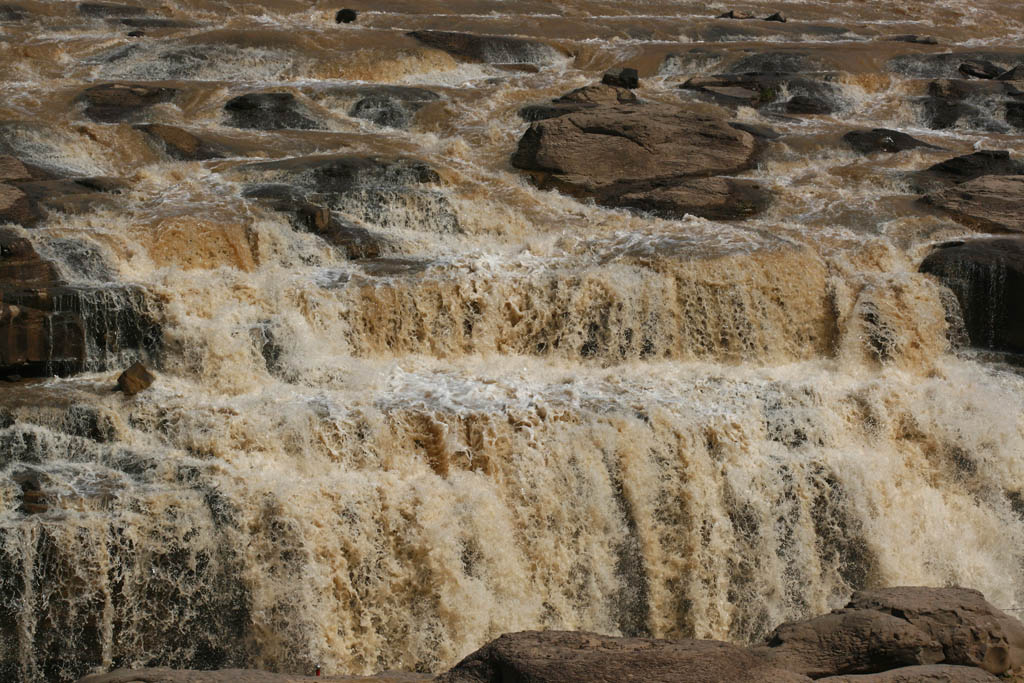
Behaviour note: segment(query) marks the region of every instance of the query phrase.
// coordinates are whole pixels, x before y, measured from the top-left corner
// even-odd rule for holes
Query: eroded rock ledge
[[[710,640],[662,640],[647,638],[618,638],[585,632],[531,631],[503,635],[480,649],[434,680],[438,683],[566,683],[582,681],[665,683],[710,682],[783,683],[815,680],[870,683],[979,682],[1000,680],[997,676],[1024,667],[1024,625],[988,603],[979,591],[963,588],[899,587],[857,592],[846,607],[815,618],[779,626],[762,645],[745,646]],[[148,669],[87,676],[80,683],[287,683],[304,680],[392,682],[430,680],[429,676],[388,672],[371,678],[318,678],[240,670],[197,672]]]

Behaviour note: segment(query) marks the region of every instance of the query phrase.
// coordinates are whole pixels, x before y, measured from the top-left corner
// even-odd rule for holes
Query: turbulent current
[[[52,265],[89,329],[83,363],[71,373],[55,366],[0,382],[0,680],[61,681],[120,666],[249,667],[285,672],[441,671],[500,633],[529,629],[580,629],[612,634],[753,641],[781,622],[837,608],[858,588],[891,585],[970,585],[1002,609],[1024,609],[1024,378],[1012,356],[970,348],[956,296],[917,266],[935,244],[976,234],[945,214],[919,205],[911,173],[983,148],[1024,156],[1024,138],[998,106],[948,126],[932,126],[922,99],[948,52],[999,54],[1007,68],[1024,60],[1024,7],[1017,1],[703,3],[686,0],[478,0],[356,3],[357,21],[337,24],[335,3],[294,1],[146,0],[130,7],[50,0],[15,0],[0,7],[0,151],[51,177],[116,179],[118,191],[75,194],[29,227],[6,227]],[[765,212],[743,220],[656,217],[540,188],[509,162],[529,124],[517,112],[597,81],[612,66],[637,67],[640,100],[668,104],[695,100],[699,93],[678,87],[694,76],[758,71],[787,54],[828,85],[833,111],[807,115],[732,105],[730,118],[781,133],[739,177],[759,182],[774,198]],[[460,57],[406,35],[423,29],[534,39],[536,52]],[[840,140],[852,128],[896,128],[932,145],[891,154],[860,154]],[[246,93],[288,93],[285,124],[245,126]],[[331,241],[273,205],[297,186],[327,208],[307,219],[342,237]],[[112,83],[146,84],[149,99],[124,114],[86,89]],[[119,371],[141,358],[158,380],[131,398],[113,390]],[[785,14],[786,22],[714,18],[728,10]]]

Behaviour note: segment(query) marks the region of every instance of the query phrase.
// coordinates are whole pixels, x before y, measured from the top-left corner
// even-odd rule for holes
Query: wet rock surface
[[[1024,232],[1024,175],[986,175],[925,196],[925,202],[942,210],[958,221],[970,227],[989,232]]]
[[[512,37],[475,35],[463,33],[440,31],[412,31],[408,35],[421,43],[430,47],[442,50],[458,58],[471,61],[495,64],[539,64],[550,63],[558,60],[563,56],[557,49],[538,41]]]
[[[886,129],[865,130],[851,131],[843,136],[843,141],[862,154],[868,154],[880,152],[893,153],[919,148],[937,149],[937,147],[924,142],[902,132]]]
[[[286,129],[321,129],[321,125],[309,116],[292,93],[282,92],[262,92],[243,95],[231,99],[225,104],[224,108],[228,115],[228,124],[240,128],[263,130]]]
[[[125,83],[111,83],[88,88],[80,95],[80,99],[85,105],[84,114],[97,122],[109,123],[137,119],[149,108],[155,105],[172,101],[179,94],[175,88]]]
[[[956,241],[938,245],[921,263],[920,270],[938,277],[957,297],[971,344],[978,347],[1024,353],[1024,300],[1020,295],[1024,282],[1024,238],[1012,237],[991,237],[961,241]]]
[[[513,166],[533,173],[539,187],[556,189],[581,197],[593,198],[603,205],[634,208],[674,217],[690,214],[717,218],[740,218],[758,213],[770,203],[770,195],[758,184],[746,181],[708,177],[740,172],[752,166],[758,149],[753,136],[730,125],[726,118],[710,108],[606,103],[613,96],[619,98],[617,91],[602,90],[600,99],[583,90],[562,100],[569,105],[586,103],[594,106],[536,121],[522,137],[512,161]]]

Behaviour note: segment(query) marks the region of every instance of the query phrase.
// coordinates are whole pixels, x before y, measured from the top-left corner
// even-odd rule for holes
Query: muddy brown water
[[[1011,365],[951,344],[949,294],[916,268],[932,244],[973,233],[919,203],[904,174],[977,149],[1003,149],[1024,158],[1024,136],[998,121],[928,129],[919,101],[933,78],[930,55],[992,53],[1007,66],[1024,61],[1024,3],[1000,0],[746,3],[566,1],[355,2],[357,22],[337,25],[334,2],[151,2],[84,12],[73,2],[14,0],[0,16],[0,141],[3,151],[64,175],[121,177],[129,183],[115,201],[49,217],[26,234],[72,284],[141,286],[163,329],[154,387],[131,399],[109,390],[131,352],[75,376],[0,383],[0,679],[60,682],[119,666],[250,667],[291,673],[368,674],[384,669],[439,672],[503,631],[579,628],[611,634],[758,640],[777,624],[840,606],[859,586],[971,585],[1000,607],[1024,608],[1024,379]],[[533,187],[508,161],[525,128],[517,110],[593,82],[614,65],[637,67],[642,99],[672,103],[696,96],[677,87],[691,76],[720,73],[766,52],[788,55],[831,75],[840,103],[832,115],[782,117],[741,106],[734,118],[781,132],[748,177],[764,183],[776,198],[768,212],[747,221],[668,220],[608,209]],[[359,262],[242,194],[250,183],[277,177],[248,163],[337,154],[418,159],[437,169],[438,179],[417,196],[355,197],[334,213],[386,237],[384,254]],[[405,33],[422,28],[535,38],[556,50],[535,69],[466,62],[419,43]],[[175,88],[180,93],[129,122],[99,123],[87,117],[78,96],[88,86],[121,81]],[[250,130],[231,127],[223,105],[254,90],[292,93],[319,130]],[[436,93],[396,129],[352,116],[354,85],[409,85]],[[133,125],[141,122],[181,127],[229,151],[222,158],[176,162]],[[841,143],[845,131],[893,127],[938,147],[865,157]],[[48,499],[47,512],[27,515],[20,505],[25,478],[38,482]],[[787,16],[787,23],[713,18],[729,9]],[[889,39],[904,34],[935,37],[935,45]]]

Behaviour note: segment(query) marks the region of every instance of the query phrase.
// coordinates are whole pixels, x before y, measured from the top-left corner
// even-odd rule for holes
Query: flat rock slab
[[[817,680],[831,683],[995,683],[1001,679],[979,668],[948,665],[924,665],[920,666],[905,667],[875,674],[828,677]]]
[[[923,199],[926,203],[939,208],[964,225],[988,231],[1024,232],[1024,175],[1007,176],[984,176],[928,195]]]
[[[754,181],[720,177],[681,179],[665,186],[646,186],[636,191],[628,191],[615,195],[610,195],[601,202],[609,206],[637,209],[669,218],[675,218],[689,214],[713,220],[727,220],[750,217],[759,214],[771,204],[773,197],[764,186]]]
[[[374,676],[363,677],[305,676],[272,673],[254,670],[234,669],[215,671],[194,671],[153,668],[154,669],[120,670],[103,674],[93,674],[80,679],[79,683],[291,683],[321,681],[328,683],[408,683],[433,680],[431,675],[405,673],[384,673]]]
[[[679,683],[715,681],[719,683],[794,683],[812,680],[805,676],[777,668],[741,647],[716,641],[685,640],[673,641],[637,638],[615,638],[584,632],[528,632],[504,635],[475,652],[437,679],[438,683],[576,683],[583,681],[614,681],[618,683]]]
[[[940,149],[935,146],[924,142],[904,133],[889,129],[852,130],[843,136],[843,141],[855,150],[863,154],[870,154],[879,152],[894,153],[917,148]]]
[[[511,162],[516,168],[552,174],[561,186],[574,187],[584,193],[594,193],[611,184],[672,177],[705,176],[736,173],[753,167],[756,149],[753,136],[730,126],[726,118],[705,109],[656,105],[616,105],[578,112],[533,123],[521,139]]]

